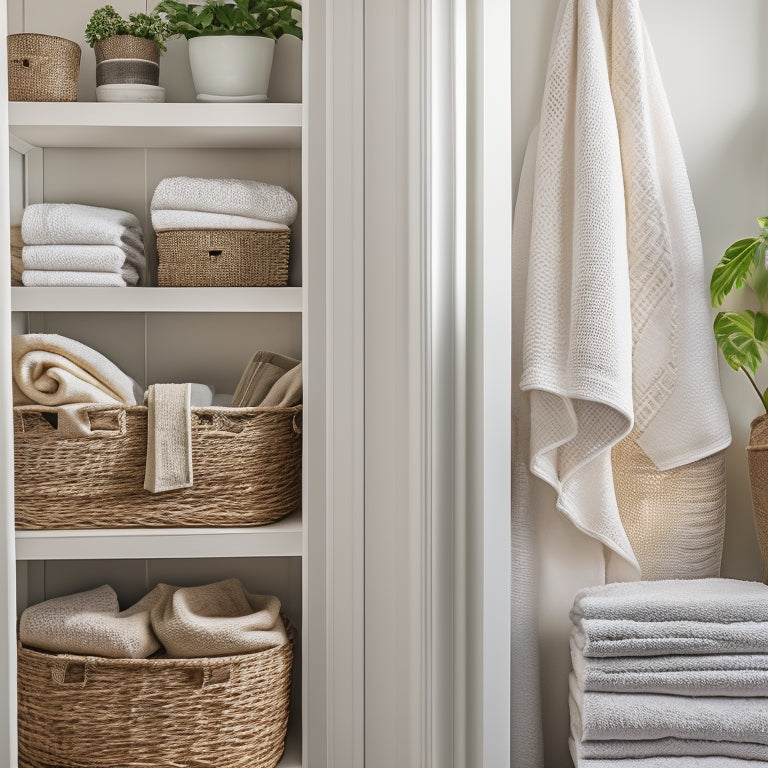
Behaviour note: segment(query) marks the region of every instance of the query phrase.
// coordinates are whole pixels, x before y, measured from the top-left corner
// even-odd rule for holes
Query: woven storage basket
[[[763,415],[753,420],[751,424],[749,444],[746,450],[755,525],[763,566],[763,581],[768,584],[768,415]]]
[[[287,285],[290,248],[290,231],[223,230],[179,230],[157,230],[158,282],[160,286],[205,287],[209,286],[246,287]]]
[[[118,659],[45,653],[18,646],[18,724],[20,768],[99,768],[135,766],[164,768],[179,767],[274,768],[282,757],[289,713],[293,628],[285,621],[291,643],[255,654],[199,659]]]
[[[8,69],[9,101],[77,101],[81,50],[77,43],[60,37],[40,34],[23,33],[8,35]]]
[[[91,437],[63,439],[40,411],[14,408],[15,503],[16,527],[21,530],[52,529],[256,526],[271,523],[301,508],[301,406],[286,408],[192,408],[193,487],[154,494],[143,490],[146,457],[147,411],[145,406],[119,407],[98,404],[89,410],[92,428]]]
[[[94,49],[97,65],[108,59],[144,59],[159,64],[160,58],[160,52],[158,44],[153,40],[138,37],[131,35],[117,35],[94,42]]]

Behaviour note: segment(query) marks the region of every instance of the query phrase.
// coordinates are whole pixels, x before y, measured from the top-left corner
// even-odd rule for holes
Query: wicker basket
[[[291,643],[255,654],[199,659],[118,659],[45,653],[18,646],[18,710],[19,768],[98,768],[137,766],[164,768],[170,766],[246,768],[274,768],[282,757],[289,713],[293,628],[285,621]]]
[[[157,230],[158,282],[160,286],[206,287],[213,286],[246,287],[287,285],[290,248],[290,231],[222,230],[203,229],[197,230]]]
[[[193,487],[153,494],[143,490],[146,456],[147,410],[144,406],[120,407],[96,404],[89,412],[92,428],[91,437],[62,439],[49,421],[51,414],[25,408],[14,408],[15,501],[16,527],[21,530],[103,528],[131,528],[256,526],[271,523],[301,508],[301,406],[282,408],[192,408]]]
[[[95,42],[94,49],[97,65],[108,59],[142,59],[159,64],[160,58],[160,50],[156,41],[146,38],[142,38],[131,35],[117,35]]]
[[[52,101],[57,102],[77,100],[81,50],[77,43],[60,37],[40,34],[24,33],[8,35],[8,69],[9,101]]]

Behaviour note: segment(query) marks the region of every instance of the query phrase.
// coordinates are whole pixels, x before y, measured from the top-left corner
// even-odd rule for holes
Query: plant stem
[[[757,393],[760,400],[768,414],[768,406],[754,379],[747,369],[743,366],[741,366],[741,370],[745,373],[750,382]]]

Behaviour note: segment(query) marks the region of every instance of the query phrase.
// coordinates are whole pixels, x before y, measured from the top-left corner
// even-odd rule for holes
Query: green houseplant
[[[266,101],[275,43],[283,34],[302,39],[302,31],[297,13],[301,10],[301,5],[293,0],[206,0],[201,4],[187,4],[171,0],[162,0],[155,9],[168,23],[172,35],[181,35],[188,40],[191,73],[199,101]]]
[[[165,42],[171,31],[166,21],[155,10],[151,13],[131,13],[126,20],[110,4],[94,10],[85,30],[85,40],[95,51],[96,63],[97,101],[110,88],[132,86],[143,88],[152,95],[152,100],[160,100],[161,92],[159,85],[159,63],[160,51],[165,49]]]
[[[719,311],[714,322],[714,332],[717,343],[728,365],[735,370],[741,370],[747,377],[760,400],[764,412],[751,422],[747,459],[757,536],[763,563],[763,581],[768,582],[768,390],[762,391],[756,380],[757,372],[768,352],[768,314],[765,310],[768,299],[768,270],[764,264],[768,247],[768,216],[757,219],[762,231],[758,236],[739,240],[729,247],[713,271],[710,286],[712,306],[719,306],[732,291],[748,288],[759,305],[759,309]]]

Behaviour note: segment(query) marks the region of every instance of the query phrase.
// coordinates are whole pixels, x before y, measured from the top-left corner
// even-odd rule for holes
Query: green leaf
[[[746,312],[718,312],[714,322],[714,330],[716,341],[728,365],[736,370],[745,368],[755,374],[763,359],[763,354],[768,353],[768,315],[761,312],[744,311]]]
[[[710,292],[713,306],[719,306],[731,290],[741,288],[755,266],[755,257],[762,238],[748,238],[737,241],[729,247],[713,272],[710,285]]]
[[[768,217],[761,217],[757,219],[759,226],[763,229],[764,229],[768,228]]]

